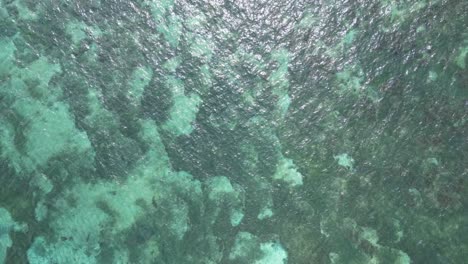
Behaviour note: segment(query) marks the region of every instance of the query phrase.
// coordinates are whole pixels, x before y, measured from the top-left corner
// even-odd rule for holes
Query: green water
[[[420,264],[468,264],[468,2],[464,0],[350,0],[346,1],[264,0],[0,0],[0,264],[66,264],[70,263],[163,264],[283,264]]]

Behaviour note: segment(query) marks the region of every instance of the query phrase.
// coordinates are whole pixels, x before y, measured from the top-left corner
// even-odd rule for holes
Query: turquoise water
[[[371,0],[367,1],[241,0],[152,0],[0,0],[0,264],[122,263],[201,264],[227,263],[240,264],[349,264],[468,263],[468,2],[464,0]]]

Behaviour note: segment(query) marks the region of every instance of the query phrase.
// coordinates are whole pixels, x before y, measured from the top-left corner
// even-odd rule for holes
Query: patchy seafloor
[[[272,0],[0,0],[0,264],[81,264],[104,263],[127,264],[328,264],[462,264],[468,261],[468,6],[467,0],[372,0],[366,1]]]

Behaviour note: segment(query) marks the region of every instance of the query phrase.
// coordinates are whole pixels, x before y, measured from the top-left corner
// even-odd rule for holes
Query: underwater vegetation
[[[280,1],[96,0],[1,0],[0,5],[0,264],[91,263],[151,263],[166,264],[201,263],[264,264],[357,263],[405,264],[412,263],[465,263],[468,258],[468,27],[468,2],[463,0]]]

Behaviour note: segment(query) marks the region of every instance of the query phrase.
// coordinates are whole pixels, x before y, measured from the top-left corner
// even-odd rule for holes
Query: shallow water
[[[295,0],[259,1],[111,0],[1,0],[0,5],[0,263],[161,263],[165,264],[204,263],[308,264],[313,263],[466,263],[468,255],[468,1],[460,0],[376,1],[311,1]]]

